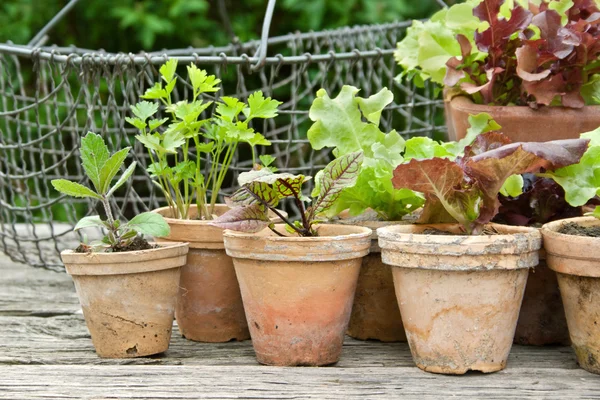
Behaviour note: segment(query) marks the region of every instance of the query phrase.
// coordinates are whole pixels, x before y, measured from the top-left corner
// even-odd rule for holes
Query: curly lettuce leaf
[[[406,188],[423,193],[426,199],[423,217],[428,218],[439,215],[442,209],[463,227],[467,234],[479,233],[485,224],[492,220],[498,212],[499,206],[498,195],[506,181],[513,175],[539,171],[541,169],[552,170],[577,163],[587,148],[588,140],[581,139],[541,143],[516,143],[495,147],[494,143],[503,143],[496,132],[488,132],[477,138],[481,142],[491,142],[477,144],[482,149],[491,149],[483,152],[470,151],[467,155],[452,160],[447,158],[436,158],[424,160],[413,159],[408,163],[399,165],[394,172],[393,184],[397,188]]]

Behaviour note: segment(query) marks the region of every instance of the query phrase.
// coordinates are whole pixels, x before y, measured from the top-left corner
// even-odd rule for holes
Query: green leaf
[[[264,155],[260,155],[259,158],[261,162],[264,167],[268,167],[277,159],[271,155],[266,154]]]
[[[265,138],[262,134],[258,133],[254,133],[253,137],[249,140],[248,139],[248,143],[252,146],[262,145],[263,146],[270,146],[271,142]]]
[[[386,88],[383,88],[382,90],[366,99],[358,97],[356,99],[361,111],[366,119],[370,122],[376,125],[379,125],[381,114],[383,109],[388,105],[392,103],[394,97],[392,92]]]
[[[274,176],[273,172],[266,168],[262,168],[260,169],[255,169],[245,172],[241,173],[238,177],[238,183],[241,187],[251,182],[267,176]],[[268,182],[268,184],[272,184],[274,182]]]
[[[596,146],[600,146],[600,127],[595,130],[590,132],[584,133],[580,135],[581,138],[590,140],[589,146],[592,147]]]
[[[217,103],[216,112],[222,119],[226,121],[233,122],[245,106],[244,103],[233,97],[223,96],[220,103]]]
[[[170,228],[163,216],[157,213],[150,212],[146,212],[133,217],[125,226],[139,233],[155,237],[161,237],[168,236],[170,232]]]
[[[325,213],[331,208],[345,188],[352,187],[356,182],[363,159],[363,152],[355,152],[336,159],[331,162],[324,168],[322,173],[319,177],[319,195],[310,211],[311,219],[317,216]]]
[[[83,218],[75,225],[74,230],[75,231],[85,228],[91,227],[95,227],[106,228],[105,222],[101,220],[100,216],[96,215],[94,216],[88,216]]]
[[[196,164],[192,161],[189,160],[185,162],[180,162],[172,169],[174,174],[174,178],[175,182],[180,182],[184,180],[190,180],[195,178],[196,172]]]
[[[164,118],[159,120],[155,119],[148,121],[148,125],[150,129],[150,131],[152,131],[159,127],[169,120],[168,118]]]
[[[142,120],[140,118],[136,118],[126,117],[125,119],[126,121],[140,130],[142,130],[146,129],[146,123]]]
[[[102,192],[100,181],[100,172],[105,164],[109,157],[109,151],[102,137],[89,131],[81,140],[81,149],[80,149],[82,164],[87,175],[98,192]]]
[[[278,192],[269,184],[262,182],[251,182],[234,192],[233,194],[229,199],[230,204],[233,206],[245,206],[255,204],[264,204],[258,199],[260,199],[266,204],[272,207],[276,207],[278,205],[280,197]]]
[[[141,101],[135,105],[131,105],[130,108],[134,115],[145,123],[146,120],[152,116],[157,112],[159,107],[158,104],[146,101]]]
[[[222,81],[216,78],[213,74],[209,76],[205,70],[200,70],[197,66],[192,64],[187,67],[188,75],[189,78],[194,90],[195,96],[197,96],[202,93],[209,92],[217,92],[220,88],[216,86]]]
[[[80,184],[63,179],[56,179],[51,181],[52,186],[58,191],[63,194],[74,197],[81,198],[86,198],[88,197],[97,199],[101,199],[101,196],[90,189]]]
[[[161,160],[160,162],[156,162],[149,165],[147,169],[147,172],[153,177],[163,176],[167,173],[167,169],[171,170],[170,169],[165,160]]]
[[[334,154],[339,155],[349,154],[358,151],[363,151],[365,157],[372,157],[371,145],[376,142],[381,142],[385,136],[376,125],[370,122],[364,122],[356,95],[360,89],[345,84],[336,98],[330,98],[324,89],[319,90],[309,112],[309,117],[314,122],[307,134],[312,147],[317,150],[327,147],[335,147]],[[375,121],[390,97],[384,94],[371,100],[367,99],[363,106],[367,107],[369,116]]]
[[[506,180],[500,190],[500,192],[503,196],[516,197],[520,196],[523,192],[523,187],[524,181],[522,175],[512,175]]]
[[[148,150],[152,150],[156,152],[165,152],[161,144],[160,136],[157,132],[153,134],[141,134],[134,137],[148,149]]]
[[[170,59],[164,63],[160,68],[159,71],[162,77],[167,84],[173,81],[175,77],[176,70],[178,62],[177,59]]]
[[[175,154],[177,149],[181,147],[185,142],[185,140],[181,132],[173,130],[167,130],[164,134],[162,141],[162,146],[165,152],[172,153],[170,154]]]
[[[276,100],[274,100],[269,97],[265,99],[263,95],[262,91],[256,91],[249,96],[248,101],[248,107],[243,110],[244,114],[248,119],[257,118],[273,118],[277,116],[278,106],[283,103]]]
[[[106,196],[109,197],[120,187],[131,177],[134,171],[136,166],[136,162],[134,161],[125,171],[121,176],[119,179],[115,184],[109,191]]]
[[[210,223],[208,224],[221,228],[250,233],[260,232],[270,224],[270,221],[267,210],[264,206],[255,204],[253,205],[233,208]]]
[[[197,151],[205,153],[211,153],[215,145],[215,143],[211,141],[212,142],[202,143],[196,146]]]
[[[100,194],[105,194],[109,189],[111,182],[118,172],[123,164],[131,148],[127,147],[117,152],[110,157],[105,164],[100,172],[100,183],[101,187]]]
[[[584,205],[591,199],[600,194],[600,146],[593,146],[588,149],[581,159],[579,163],[558,169],[553,172],[548,172],[539,175],[553,179],[565,190],[565,198],[570,205],[576,207]]]
[[[587,216],[592,216],[598,219],[600,219],[600,206],[598,206],[593,210],[595,211],[584,214]]]
[[[145,93],[140,98],[152,100],[153,99],[155,100],[166,99],[168,98],[168,94],[166,90],[162,88],[162,83],[158,82],[152,87],[147,89]],[[156,105],[157,107],[158,109],[158,105]]]
[[[407,161],[413,159],[428,159],[436,157],[452,157],[455,155],[443,145],[432,139],[427,137],[413,137],[405,142],[405,149],[404,160]]]
[[[384,160],[394,167],[404,161],[403,153],[405,148],[405,140],[394,130],[386,135],[382,142],[376,142],[371,147],[373,154],[373,158],[376,160]]]
[[[493,131],[497,131],[501,129],[501,126],[495,122],[489,113],[481,113],[476,115],[469,115],[468,120],[470,126],[468,129],[465,137],[457,142],[443,143],[444,148],[455,157],[463,155],[466,147],[473,143],[474,140],[481,134]]]

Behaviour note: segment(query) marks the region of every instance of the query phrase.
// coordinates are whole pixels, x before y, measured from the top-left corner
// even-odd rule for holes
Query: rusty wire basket
[[[222,79],[224,87],[216,96],[229,95],[244,99],[256,89],[283,102],[279,118],[254,128],[263,133],[274,145],[260,150],[277,156],[277,167],[284,171],[313,175],[330,160],[329,151],[313,151],[305,137],[310,124],[308,110],[317,90],[324,87],[332,96],[345,84],[359,87],[364,97],[387,87],[393,91],[396,100],[385,110],[382,120],[383,130],[395,129],[404,136],[428,136],[444,131],[441,100],[436,99],[432,88],[418,89],[406,82],[398,82],[395,78],[398,73],[393,57],[394,48],[411,22],[402,22],[287,35],[268,39],[268,28],[275,1],[270,0],[261,40],[233,44],[223,47],[194,48],[137,54],[116,54],[70,47],[41,46],[45,32],[78,1],[72,0],[27,46],[0,43],[0,247],[12,260],[59,271],[63,269],[58,253],[81,238],[71,230],[78,217],[95,212],[96,204],[88,199],[65,198],[53,190],[49,181],[58,178],[85,181],[78,150],[81,137],[88,131],[99,133],[107,139],[111,151],[132,145],[129,163],[134,160],[141,164],[134,177],[114,200],[121,217],[127,218],[136,213],[159,207],[164,202],[145,171],[148,161],[145,149],[134,138],[136,130],[124,122],[130,114],[129,106],[137,102],[141,94],[158,79],[158,67],[169,58],[177,58],[180,65],[193,63]],[[239,172],[251,168],[251,158],[241,150],[232,165],[230,177],[224,186],[223,195],[230,191]],[[180,78],[173,95],[180,101],[190,95],[189,84]]]

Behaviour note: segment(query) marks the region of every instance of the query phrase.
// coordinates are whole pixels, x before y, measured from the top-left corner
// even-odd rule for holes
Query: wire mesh
[[[396,81],[397,69],[391,53],[411,22],[402,22],[275,37],[269,40],[269,53],[278,55],[266,58],[263,67],[254,73],[251,68],[259,60],[246,54],[257,54],[259,42],[235,43],[225,47],[193,48],[141,54],[113,54],[70,47],[43,47],[34,49],[13,45],[0,45],[0,247],[12,260],[54,270],[63,270],[58,253],[80,239],[72,230],[73,225],[82,216],[95,213],[98,205],[89,200],[63,197],[52,189],[50,181],[57,178],[65,178],[85,183],[78,150],[82,135],[89,130],[101,134],[107,141],[111,152],[126,146],[133,146],[127,165],[134,160],[141,164],[133,178],[113,201],[120,217],[127,218],[137,213],[158,207],[164,203],[145,170],[149,161],[144,148],[135,139],[136,130],[124,121],[130,114],[129,106],[137,102],[141,94],[158,79],[158,67],[169,57],[179,59],[180,67],[192,62],[223,80],[223,89],[215,96],[228,95],[244,99],[256,89],[283,102],[277,119],[253,126],[274,144],[259,151],[277,156],[277,166],[283,171],[313,175],[331,159],[328,151],[313,151],[305,137],[310,124],[308,110],[317,90],[324,87],[333,97],[344,84],[360,87],[362,96],[368,96],[387,86],[394,92],[395,100],[382,115],[383,130],[395,129],[404,136],[429,136],[445,130],[442,117],[443,105],[429,86],[419,90],[409,83]],[[222,194],[231,193],[238,173],[251,168],[250,149],[240,149],[233,164]],[[190,86],[183,75],[174,92],[174,99],[181,100],[190,96]]]

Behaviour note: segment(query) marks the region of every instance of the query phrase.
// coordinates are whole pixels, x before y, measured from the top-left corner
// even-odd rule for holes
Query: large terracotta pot
[[[547,267],[545,251],[541,249],[539,264],[530,270],[515,334],[514,343],[525,345],[543,346],[555,344],[566,345],[570,344],[567,322],[555,272]]]
[[[573,222],[585,226],[600,226],[600,221],[592,217],[581,217],[552,222],[543,226],[542,231],[548,264],[551,269],[557,272],[559,285],[565,310],[571,342],[580,366],[589,372],[600,374],[600,239],[591,237],[576,236],[559,233],[560,228],[566,223]]]
[[[226,253],[233,258],[257,359],[262,364],[285,366],[306,365],[315,366],[331,364],[339,361],[344,335],[347,328],[362,259],[369,251],[371,230],[367,228],[339,225],[320,225],[318,229],[319,237],[279,237],[268,229],[256,234],[225,231]],[[276,225],[278,232],[285,232],[284,225]]]
[[[499,234],[486,236],[438,235],[421,234],[427,228],[459,233],[458,225],[400,225],[377,229],[383,262],[392,266],[396,293],[409,345],[415,362],[419,368],[429,372],[452,374],[463,374],[470,370],[492,372],[504,369],[510,351],[529,269],[538,264],[538,251],[541,246],[541,236],[538,230],[528,228],[493,225]]]
[[[536,110],[526,106],[494,106],[474,104],[467,96],[457,96],[445,102],[446,118],[449,140],[458,140],[464,138],[469,127],[468,119],[469,115],[474,115],[484,112],[490,114],[496,122],[502,126],[501,131],[516,142],[549,141],[553,140],[578,138],[581,133],[592,131],[600,126],[600,106],[588,106],[578,109],[559,107],[542,107]]]
[[[347,333],[351,337],[362,340],[372,339],[387,342],[406,342],[406,337],[396,297],[391,267],[383,263],[381,259],[381,250],[378,243],[377,228],[399,224],[407,224],[403,222],[372,221],[356,221],[352,224],[372,229],[370,253],[363,258]]]
[[[76,253],[70,250],[62,251],[61,256],[68,273],[72,276],[90,334],[97,353],[100,357],[115,358],[125,358],[146,356],[163,352],[168,349],[171,335],[180,275],[180,267],[185,264],[188,247],[187,243],[173,243],[166,246],[148,250],[114,253]]]
[[[226,342],[232,340],[242,341],[250,338],[238,283],[231,258],[226,254],[223,239],[223,229],[209,225],[209,221],[197,220],[197,206],[191,206],[189,220],[170,218],[171,210],[167,206],[154,211],[164,216],[171,229],[170,236],[156,239],[160,242],[188,242],[190,248],[186,264],[182,268],[179,294],[176,311],[176,318],[181,335],[190,340],[204,342]],[[215,215],[221,215],[230,209],[227,205],[219,204],[215,208]]]

